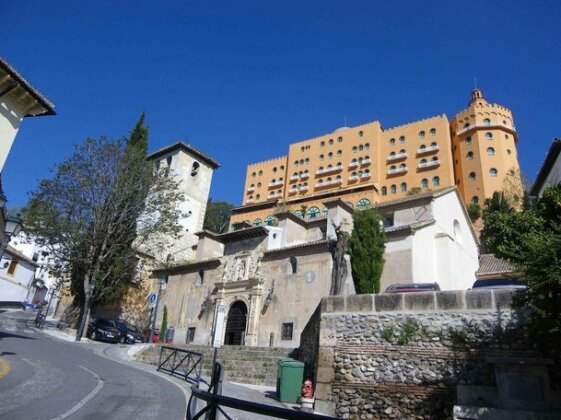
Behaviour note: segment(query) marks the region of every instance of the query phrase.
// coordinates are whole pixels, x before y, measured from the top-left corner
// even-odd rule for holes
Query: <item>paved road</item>
[[[98,353],[105,347],[101,344],[79,344],[66,342],[49,337],[29,327],[26,323],[30,316],[22,312],[6,312],[0,314],[0,419],[20,420],[45,419],[59,420],[68,419],[185,419],[186,402],[185,395],[181,388],[160,376],[106,358]]]

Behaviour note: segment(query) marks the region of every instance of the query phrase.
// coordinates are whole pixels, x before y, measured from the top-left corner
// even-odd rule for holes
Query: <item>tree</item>
[[[225,233],[228,229],[231,211],[234,206],[228,202],[222,201],[213,202],[211,198],[208,200],[203,227],[203,228],[217,233]]]
[[[93,303],[110,301],[121,293],[137,247],[142,247],[146,252],[164,247],[169,237],[177,237],[180,230],[178,222],[179,213],[176,204],[184,198],[177,190],[175,182],[154,169],[152,164],[145,159],[145,154],[141,148],[127,147],[124,140],[88,139],[82,144],[75,147],[74,154],[56,167],[52,178],[42,180],[35,191],[30,194],[30,200],[24,212],[26,230],[36,236],[39,243],[50,250],[60,275],[70,280],[75,303],[81,306],[80,319],[76,339],[80,340]]]
[[[386,238],[381,223],[381,219],[378,213],[373,209],[369,209],[362,211],[355,211],[353,215],[353,221],[354,225],[352,234],[349,243],[349,248],[351,260],[352,273],[357,293],[361,294],[372,293],[378,293],[380,290],[380,280],[384,264],[384,254]]]
[[[162,320],[159,333],[159,338],[161,343],[165,342],[165,337],[168,327],[168,312],[167,305],[164,305],[163,311]]]
[[[520,294],[515,301],[516,305],[530,308],[528,327],[531,337],[544,349],[554,352],[561,350],[561,184],[546,189],[534,208],[520,212],[489,212],[486,216],[485,227],[482,233],[482,239],[488,250],[513,263],[522,280],[526,281],[527,289]]]
[[[467,207],[467,211],[469,216],[472,223],[475,223],[481,216],[482,212],[481,208],[478,203],[470,203]]]

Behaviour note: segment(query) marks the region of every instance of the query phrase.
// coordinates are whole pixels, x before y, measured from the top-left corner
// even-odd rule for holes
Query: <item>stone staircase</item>
[[[217,350],[217,360],[223,364],[225,372],[225,380],[232,382],[271,386],[276,386],[277,370],[277,360],[288,357],[297,358],[297,349],[285,348],[269,348],[237,346],[224,346]],[[175,347],[204,354],[204,360],[202,372],[203,376],[210,377],[214,348],[206,346],[184,345],[172,345]],[[157,365],[159,358],[160,348],[157,344],[147,349],[137,356],[137,360],[146,363]]]

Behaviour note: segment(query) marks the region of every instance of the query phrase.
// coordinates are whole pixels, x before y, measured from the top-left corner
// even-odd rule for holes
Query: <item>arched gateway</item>
[[[237,301],[232,304],[228,313],[228,317],[226,327],[224,343],[226,345],[243,345],[247,321],[247,316],[248,310],[246,304],[241,301]]]

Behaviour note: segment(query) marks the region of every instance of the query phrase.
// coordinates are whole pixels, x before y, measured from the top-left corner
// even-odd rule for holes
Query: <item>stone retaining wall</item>
[[[330,297],[322,300],[321,309],[316,385],[316,411],[351,419],[398,418],[451,418],[456,396],[456,384],[467,384],[493,386],[495,381],[492,366],[487,362],[488,356],[533,355],[517,327],[524,318],[511,309],[512,292],[503,290],[455,291],[403,294],[362,295],[343,297]]]

